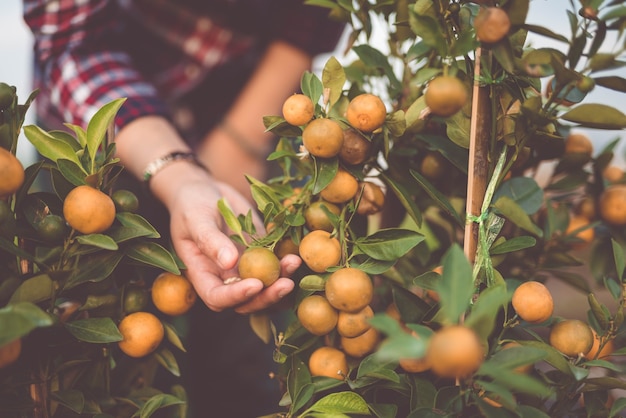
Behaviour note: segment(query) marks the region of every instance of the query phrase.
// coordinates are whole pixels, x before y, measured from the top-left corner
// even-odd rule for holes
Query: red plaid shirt
[[[171,116],[167,102],[191,90],[212,70],[251,49],[275,39],[282,39],[313,55],[334,49],[343,26],[330,22],[326,9],[305,5],[295,0],[51,0],[24,0],[24,18],[34,34],[35,86],[41,90],[36,102],[38,117],[43,125],[58,126],[58,122],[69,122],[84,127],[96,111],[111,100],[122,97],[128,98],[118,113],[116,124],[120,127],[140,116],[149,115]]]

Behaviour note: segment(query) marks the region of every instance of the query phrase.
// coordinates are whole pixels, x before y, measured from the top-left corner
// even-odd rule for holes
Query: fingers
[[[289,294],[294,289],[295,283],[291,279],[284,277],[280,278],[270,286],[264,289],[247,302],[242,304],[235,309],[236,312],[242,314],[246,314],[263,310],[272,306],[279,302],[283,298]],[[245,282],[250,280],[257,281],[256,279],[247,279],[237,283]]]

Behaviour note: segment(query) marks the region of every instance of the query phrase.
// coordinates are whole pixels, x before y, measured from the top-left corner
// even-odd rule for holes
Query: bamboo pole
[[[471,218],[479,216],[488,182],[489,166],[488,156],[491,121],[490,90],[489,86],[482,86],[480,80],[481,61],[483,54],[482,48],[478,47],[475,52],[470,131],[470,137],[466,210],[466,224],[464,240],[464,253],[470,262],[474,262],[477,248],[478,236],[478,224]]]

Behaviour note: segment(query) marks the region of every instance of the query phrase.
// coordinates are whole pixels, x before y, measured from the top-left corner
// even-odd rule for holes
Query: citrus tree
[[[0,82],[0,417],[58,417],[87,416],[110,417],[149,416],[163,407],[177,416],[185,415],[185,393],[181,387],[161,388],[153,385],[155,371],[161,367],[176,376],[180,374],[175,352],[185,350],[171,319],[186,312],[196,299],[195,291],[181,273],[181,265],[172,252],[158,242],[160,233],[137,213],[140,202],[131,191],[115,188],[115,181],[123,169],[114,153],[109,127],[124,99],[108,103],[94,115],[86,129],[67,124],[68,131],[46,131],[35,125],[23,126],[25,115],[37,92],[20,105],[15,87]],[[25,169],[14,154],[22,131],[43,158]]]
[[[608,103],[591,103],[586,97],[592,90],[607,89],[626,93],[626,78],[604,72],[623,67],[626,10],[620,1],[570,1],[561,18],[570,23],[568,35],[527,22],[529,0],[458,1],[438,0],[356,2],[311,0],[310,4],[328,8],[332,17],[346,21],[351,31],[348,48],[356,59],[343,64],[331,56],[320,74],[304,73],[300,92],[285,100],[282,115],[266,116],[264,125],[280,139],[269,160],[281,167],[281,174],[265,182],[249,177],[251,190],[267,229],[256,231],[248,214],[234,214],[223,201],[220,208],[237,241],[250,247],[300,254],[304,262],[290,311],[293,321],[283,330],[257,316],[253,324],[260,336],[276,345],[275,360],[282,365],[283,399],[281,416],[475,417],[618,417],[626,406],[621,344],[623,339],[626,208],[626,180],[614,154],[620,137],[600,148],[578,128],[621,131],[626,127],[626,115]],[[554,308],[569,303],[544,285],[548,279],[559,280],[588,296],[577,318],[557,315]],[[383,24],[385,52],[370,44],[373,27]],[[559,49],[527,43],[529,33],[560,43]],[[602,303],[596,294],[599,289],[608,293],[611,300]],[[617,42],[605,53],[606,42],[613,34]],[[574,267],[588,268],[589,278]]]

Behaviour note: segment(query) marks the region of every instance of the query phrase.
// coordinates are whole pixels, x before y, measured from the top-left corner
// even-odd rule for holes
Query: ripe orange
[[[2,147],[0,147],[0,199],[3,199],[15,193],[23,184],[25,177],[24,169],[21,163],[13,153]]]
[[[340,150],[338,156],[341,161],[349,165],[356,165],[364,163],[370,156],[373,146],[372,142],[355,130],[351,128],[344,130],[344,139]]]
[[[530,323],[542,323],[551,317],[554,309],[554,302],[550,291],[544,284],[536,281],[527,281],[518,286],[515,290],[512,297],[512,305],[519,317]]]
[[[567,356],[574,357],[587,354],[591,350],[594,340],[594,336],[592,330],[587,323],[577,319],[567,319],[553,325],[550,331],[549,340],[550,345]]]
[[[0,369],[8,366],[16,361],[19,357],[21,352],[22,346],[22,342],[21,338],[18,338],[0,347]]]
[[[591,156],[593,152],[593,147],[592,143],[590,139],[587,135],[581,133],[577,133],[571,132],[565,140],[565,154],[577,153],[586,154]]]
[[[117,212],[128,212],[133,213],[138,211],[139,207],[139,201],[137,196],[132,192],[128,190],[122,189],[118,189],[112,193],[111,197],[114,202]]]
[[[313,118],[314,112],[314,105],[311,99],[307,96],[303,94],[293,94],[286,99],[282,107],[283,118],[290,124],[296,126],[300,126],[306,124]]]
[[[430,152],[425,155],[421,162],[420,167],[420,172],[427,178],[431,180],[435,180],[441,178],[446,172],[446,162],[444,158],[440,153],[436,152]]]
[[[441,377],[454,378],[464,378],[469,376],[478,369],[484,359],[484,349],[476,333],[471,329],[462,325],[449,325],[440,329],[433,334],[429,341],[427,349],[426,360],[431,366],[431,370],[437,375]]]
[[[336,205],[329,202],[325,202],[320,200],[312,203],[306,207],[303,213],[306,225],[309,230],[324,230],[330,232],[334,229],[334,227],[329,217],[323,208],[326,208],[330,213],[339,216],[342,210]]]
[[[118,342],[119,348],[128,356],[137,358],[145,356],[151,353],[157,348],[164,338],[164,327],[160,320],[154,315],[148,312],[136,312],[130,314],[123,318],[118,327],[124,339]]]
[[[281,240],[277,242],[274,248],[274,252],[279,259],[281,259],[287,255],[292,254],[299,255],[299,249],[297,244],[293,240],[290,236],[284,236]]]
[[[565,233],[568,234],[572,233],[572,232],[589,225],[590,221],[586,218],[579,215],[571,215],[569,221],[569,223],[566,229]],[[580,244],[591,243],[593,240],[595,235],[593,227],[580,230],[577,234],[576,232],[576,237],[584,242]]]
[[[116,211],[115,205],[110,196],[97,189],[87,185],[80,185],[71,190],[66,197],[63,204],[63,214],[68,224],[74,229],[84,234],[91,234],[104,232],[114,223]]]
[[[448,117],[458,112],[466,103],[468,99],[468,92],[463,82],[456,77],[452,76],[438,76],[429,82],[424,95],[425,103],[433,114],[443,117]]]
[[[598,204],[600,215],[606,222],[615,226],[621,226],[626,225],[626,185],[620,184],[613,185],[606,188],[601,195]]]
[[[320,273],[324,272],[330,267],[338,265],[341,259],[341,246],[339,240],[326,231],[322,230],[314,230],[305,235],[302,239],[299,246],[299,252],[302,259],[309,268],[315,272]]]
[[[325,286],[326,297],[332,306],[341,311],[352,312],[356,312],[361,310],[372,302],[374,290],[372,280],[364,271],[356,268],[344,267],[332,273],[326,281]]]
[[[619,167],[615,165],[609,165],[602,171],[602,175],[605,180],[610,183],[617,183],[622,181],[624,177],[624,171]]]
[[[326,118],[320,118],[312,121],[307,124],[302,133],[302,138],[303,144],[310,154],[322,158],[330,158],[336,156],[340,151],[344,137],[343,130],[337,121]]]
[[[587,219],[592,220],[596,218],[596,210],[594,198],[590,196],[586,196],[575,206],[575,213],[580,216],[584,217]]]
[[[338,313],[330,304],[324,296],[313,294],[302,299],[297,309],[297,316],[302,326],[312,334],[318,336],[322,336],[331,332],[337,324],[338,317]]]
[[[197,299],[197,294],[191,283],[186,277],[168,272],[163,272],[157,276],[152,285],[151,292],[152,300],[156,308],[163,313],[172,316],[176,316],[184,314],[193,306]]]
[[[244,251],[239,260],[238,267],[239,277],[242,279],[256,278],[262,281],[265,287],[269,286],[277,280],[280,276],[280,261],[274,252],[264,247],[250,247]]]
[[[362,193],[356,211],[358,214],[366,216],[378,213],[382,210],[385,200],[385,195],[381,187],[373,182],[366,181],[361,183]],[[356,200],[359,195],[355,196]]]
[[[372,132],[380,128],[384,124],[386,116],[386,108],[384,103],[378,96],[368,93],[364,93],[353,98],[349,103],[347,107],[345,116],[351,126],[364,132]]]
[[[612,354],[615,348],[614,340],[612,339],[608,340],[603,347],[602,350],[599,350],[600,346],[600,338],[592,328],[593,338],[594,336],[592,348],[585,355],[585,357],[591,360],[598,358],[599,359],[605,359]]]
[[[340,168],[337,172],[335,176],[331,181],[320,193],[321,198],[329,202],[338,204],[346,202],[354,198],[358,191],[359,184],[357,179],[352,174],[345,170]]]
[[[374,312],[370,305],[367,305],[361,310],[354,312],[339,311],[336,327],[340,336],[350,338],[358,337],[372,327],[368,320],[374,316]]]
[[[511,22],[506,12],[500,8],[496,7],[482,7],[475,18],[473,24],[476,32],[476,36],[479,41],[489,44],[498,42],[507,35],[511,27]]]
[[[362,334],[356,337],[350,338],[341,336],[340,341],[340,345],[343,351],[349,356],[357,358],[361,358],[374,351],[380,341],[380,335],[377,329],[372,327]]]
[[[417,358],[401,358],[399,361],[399,365],[405,372],[412,373],[418,373],[423,372],[430,369],[430,365],[426,357],[419,357]]]
[[[344,380],[348,374],[347,358],[344,352],[334,347],[322,346],[324,347],[317,348],[311,355],[308,362],[309,370],[312,376],[324,376],[339,380]]]

